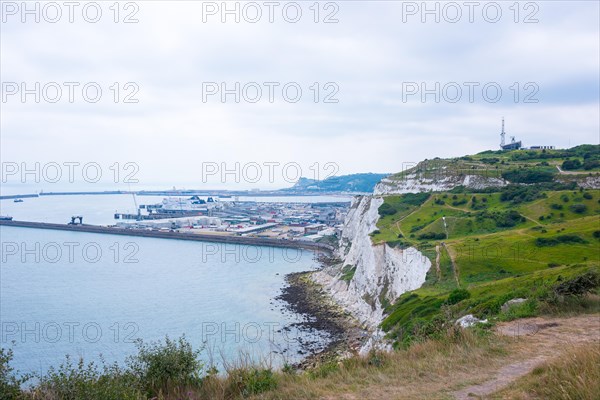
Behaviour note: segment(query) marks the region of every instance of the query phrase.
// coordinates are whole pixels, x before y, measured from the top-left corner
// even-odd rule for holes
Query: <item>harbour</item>
[[[265,246],[302,249],[320,251],[330,251],[334,248],[326,244],[307,241],[266,238],[227,235],[220,235],[185,233],[172,231],[148,230],[90,225],[80,224],[62,224],[8,220],[0,220],[0,226],[8,226],[15,227],[80,232],[132,236],[165,239],[185,240],[190,241],[224,243],[255,246]]]

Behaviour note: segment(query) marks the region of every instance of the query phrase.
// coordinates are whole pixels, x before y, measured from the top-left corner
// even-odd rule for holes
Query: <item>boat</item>
[[[14,200],[14,203],[18,203],[23,202],[23,200],[19,198],[18,198]]]
[[[11,216],[1,216],[0,214],[0,220],[5,221],[12,221],[13,217]]]
[[[145,208],[151,213],[177,213],[200,212],[207,212],[211,210],[219,210],[223,208],[222,202],[220,203],[219,198],[210,196],[205,199],[195,195],[193,197],[187,198],[172,197],[164,198],[161,203],[152,205],[141,206],[140,208]]]

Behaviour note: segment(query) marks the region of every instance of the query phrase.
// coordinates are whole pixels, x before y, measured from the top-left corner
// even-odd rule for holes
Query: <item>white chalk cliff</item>
[[[372,346],[373,339],[381,335],[377,328],[383,318],[383,303],[393,303],[395,299],[405,292],[419,288],[425,281],[426,274],[432,262],[415,248],[401,249],[384,244],[373,245],[369,234],[376,230],[376,224],[379,218],[378,209],[383,202],[382,197],[361,196],[355,197],[345,221],[338,256],[342,261],[342,266],[357,268],[351,280],[347,281],[340,279],[343,274],[340,266],[327,268],[314,274],[313,279],[324,286],[335,301],[357,318],[360,323],[374,335],[367,345]]]
[[[412,173],[399,179],[383,178],[375,187],[374,191],[375,195],[385,195],[411,193],[434,191],[448,191],[458,186],[463,186],[470,189],[481,189],[489,187],[500,187],[506,185],[508,182],[501,178],[476,175],[451,175],[435,178],[426,178],[421,176],[417,173]]]

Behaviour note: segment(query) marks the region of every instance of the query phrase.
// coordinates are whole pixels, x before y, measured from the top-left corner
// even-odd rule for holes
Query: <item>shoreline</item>
[[[293,365],[297,369],[308,369],[316,367],[321,364],[338,360],[349,354],[357,354],[361,346],[368,338],[368,334],[359,324],[350,313],[342,309],[325,291],[322,286],[312,280],[311,276],[314,271],[305,271],[286,275],[285,279],[287,284],[276,298],[284,303],[286,309],[303,317],[303,321],[291,324],[307,331],[315,331],[325,332],[329,337],[328,342],[320,348],[313,347],[314,343],[302,343],[302,350],[307,354],[302,360]]]

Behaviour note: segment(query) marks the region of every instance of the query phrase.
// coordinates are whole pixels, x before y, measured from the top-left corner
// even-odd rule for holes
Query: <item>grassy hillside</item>
[[[487,151],[473,155],[449,159],[436,158],[429,160],[422,161],[414,167],[390,176],[390,180],[400,180],[409,175],[416,174],[423,179],[442,179],[446,177],[465,175],[477,175],[494,178],[503,178],[515,183],[526,183],[549,182],[560,178],[565,181],[574,181],[589,176],[598,176],[600,172],[600,145],[582,145],[570,149],[560,150]]]
[[[565,151],[531,152],[525,151],[503,152],[488,152],[452,160],[439,160],[438,164],[449,175],[448,166],[489,164],[498,166],[498,175],[512,182],[509,186],[471,191],[458,187],[451,191],[387,196],[379,211],[381,217],[372,238],[374,243],[386,243],[404,248],[415,247],[431,259],[433,265],[422,288],[404,295],[387,308],[387,317],[382,326],[398,345],[409,343],[419,337],[432,334],[458,316],[470,313],[481,318],[510,318],[533,315],[554,302],[556,289],[587,278],[596,283],[600,264],[600,190],[578,188],[574,182],[558,181],[559,167],[567,160],[580,159],[580,171],[586,161],[598,160],[599,146],[581,146]],[[508,300],[521,297],[529,300],[508,313],[502,313],[500,307]],[[436,167],[428,170],[432,176],[436,174]],[[597,170],[595,163],[586,173]]]

